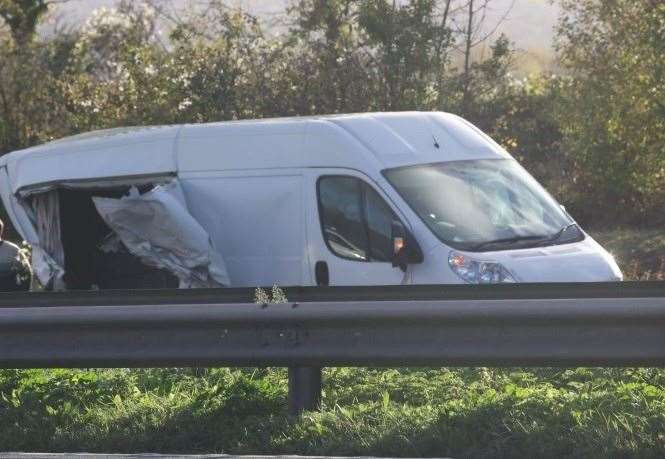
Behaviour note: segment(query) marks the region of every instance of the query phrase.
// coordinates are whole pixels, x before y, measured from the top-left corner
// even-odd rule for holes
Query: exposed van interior
[[[113,289],[147,289],[178,288],[178,280],[174,275],[166,270],[148,266],[124,247],[120,241],[112,241],[116,236],[102,218],[94,205],[92,197],[102,197],[119,199],[129,193],[129,187],[101,190],[76,190],[62,189],[58,190],[60,209],[60,219],[61,239],[64,251],[64,281],[69,290],[87,290],[95,288],[102,290]],[[147,192],[153,186],[141,186],[141,192]]]
[[[189,213],[183,192],[177,179],[172,177],[157,183],[80,183],[58,184],[23,197],[21,204],[28,214],[39,242],[33,245],[33,262],[36,274],[45,288],[58,290],[195,288],[228,286],[230,283],[223,258],[216,250],[208,234]]]

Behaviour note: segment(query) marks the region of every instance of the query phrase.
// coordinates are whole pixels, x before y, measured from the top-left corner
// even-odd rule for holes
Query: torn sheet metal
[[[33,273],[44,287],[48,290],[60,291],[66,289],[66,285],[64,281],[64,276],[65,272],[63,267],[54,260],[44,248],[39,245],[32,244],[32,257],[31,261]]]
[[[29,186],[21,189],[17,191],[17,195],[21,198],[25,199],[31,196],[49,192],[60,189],[79,190],[103,190],[128,187],[133,186],[139,187],[143,186],[165,184],[171,182],[174,178],[174,174],[149,174],[142,176],[136,176],[112,178],[106,178],[75,180],[63,180]]]
[[[132,188],[129,196],[118,199],[94,197],[93,201],[99,213],[108,226],[115,232],[130,252],[141,259],[144,264],[169,271],[179,278],[181,288],[200,288],[229,286],[230,282],[224,260],[214,247],[207,232],[188,212],[179,182],[175,180],[167,185],[160,185],[141,196],[136,188]]]
[[[8,186],[0,186],[0,195],[16,229],[22,237],[32,248],[32,263],[33,273],[44,287],[55,290],[61,290],[65,288],[64,279],[64,256],[60,240],[59,213],[58,197],[53,194],[32,200],[19,200],[11,194]],[[7,170],[3,166],[0,170],[0,183],[9,184]]]

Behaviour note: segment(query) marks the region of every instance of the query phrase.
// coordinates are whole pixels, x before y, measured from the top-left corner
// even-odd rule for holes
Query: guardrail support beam
[[[319,410],[321,403],[322,381],[322,367],[289,367],[288,372],[288,394],[289,412],[293,415],[298,415],[305,411]]]

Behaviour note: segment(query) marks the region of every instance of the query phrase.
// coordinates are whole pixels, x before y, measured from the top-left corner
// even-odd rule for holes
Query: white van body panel
[[[7,166],[12,194],[31,186],[66,182],[89,181],[112,178],[167,175],[179,172],[267,168],[339,167],[363,170],[463,159],[509,158],[509,154],[469,123],[454,115],[442,113],[402,112],[231,122],[194,125],[120,128],[79,135],[19,151],[0,157],[0,167]]]
[[[178,176],[190,213],[210,236],[226,263],[232,286],[283,285],[315,285],[315,263],[325,261],[330,269],[331,285],[374,285],[408,283],[462,283],[447,264],[451,249],[439,240],[381,174],[385,169],[450,161],[486,159],[511,159],[510,155],[490,138],[462,118],[444,113],[398,112],[243,121],[160,127],[115,129],[76,136],[0,157],[0,172],[5,170],[6,177],[0,177],[0,193],[14,224],[26,240],[36,240],[29,217],[20,205],[28,194],[65,186],[100,188],[111,183],[142,184]],[[348,261],[333,254],[323,240],[316,187],[317,180],[328,173],[360,178],[377,192],[414,235],[424,254],[424,262],[410,266],[406,274],[389,263]],[[617,280],[621,276],[609,254],[587,235],[583,241],[550,247],[467,254],[472,258],[500,262],[522,282]]]
[[[177,153],[178,171],[182,173],[208,171],[269,169],[280,168],[286,169],[303,167],[304,144],[306,122],[267,120],[269,121],[217,123],[185,126],[177,142]]]
[[[441,113],[400,113],[382,114],[378,116],[359,116],[351,115],[336,117],[331,121],[349,132],[369,151],[380,161],[382,169],[447,161],[478,159],[510,158],[509,154],[479,130],[463,119],[454,115]]]
[[[13,224],[17,231],[22,235],[23,239],[31,244],[37,244],[39,240],[32,223],[27,215],[25,210],[18,202],[16,197],[11,193],[10,180],[6,167],[0,167],[0,196],[5,209],[11,217]]]
[[[214,244],[223,255],[232,285],[239,287],[253,287],[267,285],[311,285],[310,271],[304,251],[307,247],[303,195],[303,174],[297,171],[262,170],[258,172],[239,171],[231,172],[183,173],[180,178],[190,212],[211,236]],[[256,193],[256,189],[261,189],[262,193]]]
[[[181,127],[168,127],[129,128],[115,129],[86,134],[56,141],[0,157],[0,167],[5,164],[9,172],[11,193],[16,194],[20,190],[37,185],[44,189],[50,184],[72,181],[95,181],[102,178],[151,176],[172,174],[176,173],[175,140]]]

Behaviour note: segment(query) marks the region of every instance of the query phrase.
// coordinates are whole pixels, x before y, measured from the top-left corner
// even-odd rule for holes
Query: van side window
[[[368,185],[363,182],[364,194],[364,207],[366,214],[366,221],[368,226],[369,244],[370,260],[375,261],[388,262],[392,260],[392,256],[394,248],[392,238],[392,224],[397,218],[390,208],[376,191]]]
[[[353,177],[343,176],[327,176],[319,179],[318,190],[319,208],[324,239],[332,252],[343,258],[359,261],[389,262],[392,257],[393,244],[391,238],[392,223],[397,217],[377,192],[363,181]]]

